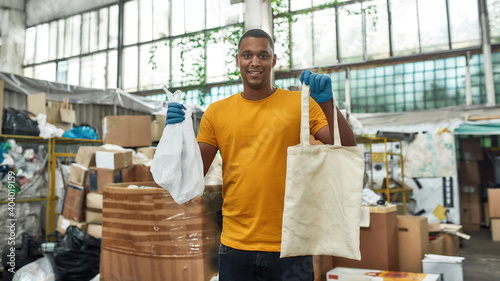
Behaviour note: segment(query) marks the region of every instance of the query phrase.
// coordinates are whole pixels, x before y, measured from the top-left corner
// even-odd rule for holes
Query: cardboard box
[[[119,145],[123,147],[132,147],[151,146],[152,143],[151,138],[151,117],[148,115],[139,115],[135,116],[107,116],[103,118],[103,138],[104,144],[112,144]]]
[[[453,281],[463,281],[463,273],[462,262],[464,258],[460,257],[454,257],[439,255],[426,255],[426,257],[422,260],[423,272],[429,274],[435,274],[441,276],[441,280],[446,281],[448,280]]]
[[[156,142],[160,140],[162,136],[164,128],[165,127],[155,121],[154,121],[152,122],[151,123],[151,138],[152,142]]]
[[[120,169],[133,166],[133,152],[129,150],[116,151],[112,150],[103,150],[101,151],[96,151],[95,155],[96,163],[97,168],[111,169],[113,170]]]
[[[429,253],[429,235],[427,221],[427,217],[419,216],[397,216],[398,237],[399,253],[399,270],[405,272],[422,273],[422,265],[421,261],[424,257],[425,254]]]
[[[166,190],[160,187],[153,182],[134,182],[132,183],[109,184],[104,188],[103,199],[103,220],[101,262],[100,272],[102,280],[174,280],[179,281],[208,280],[217,273],[216,261],[218,253],[218,238],[220,234],[213,216],[208,214],[216,213],[217,208],[220,212],[221,205],[210,205],[217,201],[210,197],[211,192],[206,192],[203,196],[191,200],[183,204],[177,204]],[[153,187],[154,188],[127,188],[130,184]]]
[[[103,206],[103,195],[95,192],[88,192],[86,196],[86,207],[90,209],[102,210]]]
[[[101,147],[95,146],[80,146],[77,152],[77,154],[75,158],[75,162],[87,168],[96,166],[95,157],[95,153],[98,151],[105,150]]]
[[[90,191],[93,192],[102,193],[104,188],[107,184],[112,183],[130,182],[134,181],[133,167],[129,167],[121,169],[114,170],[91,167],[89,171]]]
[[[134,180],[137,181],[154,181],[152,174],[150,170],[151,167],[150,166],[140,165],[134,165]]]
[[[27,110],[32,113],[36,115],[40,113],[46,115],[46,94],[44,93],[40,93],[36,94],[31,94],[27,96]]]
[[[492,218],[500,218],[500,188],[488,188],[487,191],[488,200],[489,212],[489,217]]]
[[[91,235],[96,238],[99,238],[99,240],[102,236],[102,225],[98,224],[91,224],[89,223],[87,227],[87,233]]]
[[[88,177],[88,168],[84,166],[77,163],[72,163],[70,171],[68,181],[77,185],[83,186],[87,185]]]
[[[153,159],[155,153],[157,148],[155,147],[140,147],[139,149],[138,147],[136,151],[142,153],[148,157],[149,159]]]
[[[85,221],[89,224],[102,224],[102,210],[92,209],[86,209],[85,212]]]
[[[429,253],[439,255],[444,255],[444,238],[441,236],[436,236],[434,239],[429,241]]]
[[[399,270],[398,247],[398,234],[397,229],[396,206],[393,205],[389,208],[374,208],[370,210],[370,226],[360,228],[360,244],[361,260],[359,261],[337,257],[333,257],[333,266],[361,268],[376,268],[382,270],[388,270],[395,271]],[[386,209],[390,209],[390,212],[385,212]]]
[[[479,138],[468,138],[466,139],[462,139],[460,140],[460,144],[462,155],[462,159],[466,161],[480,161],[484,160],[484,153],[482,148],[481,143]]]
[[[66,191],[63,203],[62,214],[64,217],[75,221],[85,221],[85,214],[84,210],[85,204],[85,188],[76,184],[68,183],[66,187]]]
[[[443,255],[451,256],[455,256],[458,254],[459,246],[459,237],[455,235],[448,233],[440,233],[436,236],[444,238],[443,239],[444,248],[443,251],[444,251]]]
[[[63,103],[57,102],[49,102],[49,106],[46,106],[47,102],[45,93],[40,93],[38,94],[34,94],[28,95],[27,100],[27,109],[36,115],[39,113],[47,115],[46,116],[47,123],[55,125],[55,126],[64,130],[70,130],[76,122],[76,115],[75,111],[70,108],[71,106],[67,103],[67,99],[66,97]]]
[[[500,218],[492,218],[491,221],[490,227],[492,235],[492,240],[495,241],[500,241]]]
[[[440,281],[440,276],[436,274],[413,273],[405,272],[390,271],[386,271],[371,269],[350,268],[342,267],[337,267],[327,272],[326,280],[331,281],[337,281],[341,280],[350,281],[385,281],[408,280],[431,281]]]
[[[64,235],[66,233],[66,229],[70,226],[75,226],[85,231],[87,230],[87,223],[85,222],[79,222],[66,218],[61,215],[60,215],[58,219],[56,230],[60,232],[60,233]]]

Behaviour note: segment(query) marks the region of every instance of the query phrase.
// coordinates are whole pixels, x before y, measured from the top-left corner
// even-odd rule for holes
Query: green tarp
[[[500,123],[475,124],[462,123],[456,130],[455,128],[455,134],[476,135],[499,135],[500,133]]]

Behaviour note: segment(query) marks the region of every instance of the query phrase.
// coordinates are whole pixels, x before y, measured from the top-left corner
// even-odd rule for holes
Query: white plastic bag
[[[199,146],[196,140],[193,127],[190,108],[185,111],[185,120],[180,123],[165,125],[162,136],[159,142],[153,159],[151,165],[151,172],[156,183],[162,187],[169,191],[176,203],[181,204],[186,202],[191,199],[202,195],[204,191],[204,184],[203,163]],[[164,86],[164,89],[170,101],[179,103],[183,94],[181,91],[177,91],[172,95]]]

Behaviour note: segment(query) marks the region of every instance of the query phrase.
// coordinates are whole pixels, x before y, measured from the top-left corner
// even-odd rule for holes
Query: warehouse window
[[[430,109],[465,103],[465,59],[461,53],[459,57],[416,62],[412,55],[442,52],[464,48],[480,49],[481,37],[477,1],[463,0],[371,0],[360,1],[348,0],[340,1],[318,0],[273,0],[275,48],[278,58],[275,71],[282,72],[280,77],[292,77],[276,80],[284,87],[294,87],[297,70],[290,74],[285,71],[309,68],[330,68],[336,94],[344,99],[345,70],[333,69],[340,65],[344,69],[352,66],[350,83],[353,112],[370,112]],[[129,92],[146,93],[161,92],[161,85],[190,90],[188,101],[205,105],[236,92],[241,86],[219,86],[238,78],[234,57],[234,38],[243,31],[244,4],[231,5],[229,0],[181,0],[177,1],[149,0],[126,0],[124,4],[123,49],[118,54],[118,4],[108,5],[68,17],[26,28],[24,71],[26,76],[76,85],[101,88],[108,87],[120,87]],[[482,55],[472,55],[470,61],[473,105],[486,103]],[[500,43],[500,0],[486,0],[489,17],[490,34],[493,45]],[[499,100],[499,53],[492,53],[497,101]],[[380,66],[370,69],[359,69],[359,63],[381,60]],[[383,59],[406,57],[407,63],[394,65],[393,61],[384,64]],[[122,84],[118,85],[118,63],[123,67],[120,71]],[[200,38],[197,45],[193,38]]]

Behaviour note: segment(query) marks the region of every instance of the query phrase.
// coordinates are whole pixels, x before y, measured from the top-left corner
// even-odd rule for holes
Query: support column
[[[486,90],[487,104],[485,104],[489,106],[493,106],[496,104],[495,97],[494,83],[492,66],[491,47],[491,43],[489,31],[488,18],[486,5],[485,0],[478,0],[479,2],[480,21],[482,34],[482,45],[483,55]]]
[[[257,28],[261,29],[265,31],[273,38],[273,17],[271,5],[271,0],[245,0],[245,31],[251,29]],[[271,77],[271,84],[274,85],[274,72],[272,72]]]
[[[25,23],[24,1],[2,1],[0,4],[0,71],[14,74],[23,75],[23,69],[25,33],[26,28]]]

